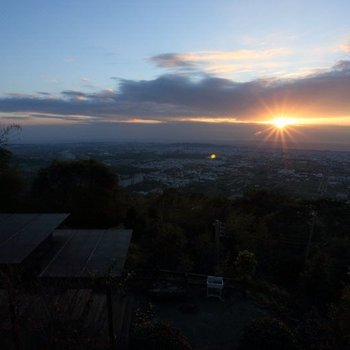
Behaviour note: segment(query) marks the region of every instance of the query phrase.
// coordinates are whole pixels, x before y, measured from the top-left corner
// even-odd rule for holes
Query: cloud
[[[192,65],[201,62],[209,62],[246,60],[265,59],[274,57],[278,57],[290,54],[291,50],[287,48],[273,48],[275,49],[255,50],[244,49],[229,51],[210,51],[187,53],[170,53],[158,55],[151,57],[150,60],[160,67],[168,68],[169,67]]]
[[[345,60],[341,60],[333,67],[335,72],[337,72],[341,75],[343,75],[345,72],[348,76],[349,75],[350,69],[350,61]],[[333,73],[334,75],[334,72]]]
[[[343,60],[337,63],[332,69],[320,71],[315,73],[292,79],[258,79],[247,82],[239,82],[210,75],[204,75],[200,78],[193,79],[191,75],[177,74],[166,74],[152,80],[119,80],[119,86],[117,90],[104,90],[93,93],[68,90],[62,91],[60,95],[54,96],[41,93],[33,95],[12,94],[0,99],[0,112],[11,115],[16,113],[29,114],[45,114],[47,118],[60,116],[64,119],[74,116],[85,116],[84,122],[93,123],[97,120],[101,122],[118,122],[148,120],[166,122],[206,120],[222,122],[230,120],[241,122],[253,122],[267,120],[277,115],[287,113],[294,117],[303,116],[309,118],[337,118],[341,117],[350,118],[350,61]]]
[[[231,72],[258,71],[271,68],[282,64],[277,61],[291,53],[291,49],[282,47],[269,49],[255,50],[246,49],[226,51],[208,51],[198,52],[176,53],[168,53],[152,56],[149,60],[159,68],[165,68],[177,72],[192,72],[213,74],[214,73],[218,74]]]
[[[345,52],[350,53],[350,44],[345,44],[341,45],[341,50]]]
[[[80,78],[81,81],[85,83],[89,83],[91,81],[89,79],[83,76]]]
[[[185,55],[176,53],[165,53],[167,54],[162,54],[154,56],[150,58],[150,61],[156,64],[157,67],[164,68],[185,67],[185,68],[190,67],[194,67],[196,63],[189,61],[191,60],[187,59]]]

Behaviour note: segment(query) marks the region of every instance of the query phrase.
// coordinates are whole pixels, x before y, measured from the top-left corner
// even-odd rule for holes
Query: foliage
[[[145,263],[153,268],[161,268],[170,269],[185,268],[186,264],[185,260],[186,238],[180,228],[170,224],[157,221],[153,226],[153,229],[149,234],[144,244],[145,250]]]
[[[7,212],[11,212],[20,210],[21,204],[21,195],[24,188],[24,182],[23,178],[21,174],[11,163],[12,157],[12,153],[6,148],[8,141],[8,139],[13,132],[20,130],[20,126],[14,124],[9,126],[0,127],[0,194],[1,192],[0,201],[0,211]]]
[[[328,315],[330,320],[329,324],[334,330],[330,333],[337,335],[335,339],[337,342],[337,349],[346,349],[350,348],[350,287],[348,284],[342,291],[341,297],[338,303],[331,305],[329,309]]]
[[[217,267],[226,277],[234,277],[247,287],[255,301],[267,307],[284,320],[299,323],[298,332],[299,339],[306,349],[346,349],[349,344],[349,289],[344,287],[348,282],[347,267],[350,263],[350,206],[328,200],[315,201],[291,198],[267,191],[249,190],[242,199],[230,200],[222,196],[212,196],[169,189],[160,194],[145,196],[126,196],[118,186],[118,181],[111,169],[95,160],[55,161],[45,169],[41,169],[35,178],[29,198],[29,210],[72,213],[67,225],[80,228],[107,227],[123,224],[133,230],[133,239],[126,267],[133,269],[165,269],[213,274]],[[11,153],[2,146],[6,144],[0,133],[0,211],[18,211],[22,209],[21,201],[24,184],[19,172],[11,163]],[[271,320],[253,322],[245,331],[252,340],[259,339],[256,349],[273,349],[279,341],[285,340],[281,349],[295,349],[293,334],[281,321]],[[160,346],[166,348],[184,345],[181,340],[167,342],[171,339],[183,339],[170,325],[148,318],[135,327],[134,342],[149,342],[150,349]],[[226,224],[225,236],[220,238],[220,260],[217,266],[217,261],[213,222],[218,219]],[[305,248],[310,228],[310,206],[317,212],[309,258],[305,264]],[[249,341],[242,341],[242,349],[254,348]],[[288,244],[292,239],[302,242],[292,249]]]
[[[285,319],[291,316],[294,316],[295,306],[294,300],[289,292],[279,286],[275,284],[269,283],[267,281],[255,280],[248,284],[248,295],[255,300],[258,304],[263,306],[267,308],[277,315]]]
[[[241,248],[258,253],[262,248],[263,250],[270,239],[268,234],[266,225],[262,220],[251,213],[231,212],[226,222],[226,228],[229,240],[230,248],[233,249],[235,244],[239,244]]]
[[[2,171],[7,168],[9,166],[12,155],[12,153],[8,150],[5,148],[0,146],[0,171]]]
[[[130,346],[130,350],[139,350],[137,349],[152,350],[164,349],[171,350],[188,350],[192,349],[186,337],[178,330],[173,327],[167,322],[159,320],[153,319],[152,307],[151,305],[141,310],[137,310],[134,324],[131,335]]]
[[[237,257],[235,261],[235,265],[236,277],[240,280],[244,281],[248,281],[252,279],[255,273],[257,262],[254,253],[252,253],[246,250],[239,252]]]
[[[273,318],[263,318],[254,320],[245,327],[244,333],[239,346],[239,350],[294,350],[298,349],[296,337],[287,325],[281,321]]]
[[[23,178],[18,170],[14,168],[8,168],[0,171],[0,194],[1,192],[0,201],[0,212],[15,212],[21,210],[21,195],[24,188],[24,182]]]
[[[239,201],[241,207],[245,209],[246,208],[252,212],[256,216],[264,216],[269,214],[275,212],[279,211],[281,207],[285,206],[286,204],[290,203],[290,198],[289,198],[278,193],[266,190],[251,189],[246,192],[244,197]]]
[[[21,127],[17,124],[9,124],[11,125],[0,126],[0,148],[4,147],[5,148],[6,148],[9,138],[11,135],[12,134],[17,131],[17,132],[21,130]]]
[[[36,207],[41,210],[63,212],[67,212],[71,213],[69,223],[74,226],[85,227],[109,227],[118,223],[122,220],[124,207],[121,199],[122,197],[121,192],[118,187],[118,180],[109,168],[103,164],[94,160],[80,160],[76,161],[55,161],[48,167],[40,170],[34,181],[32,191],[32,195],[36,203]]]
[[[321,314],[316,308],[304,316],[304,320],[300,323],[297,330],[299,338],[304,347],[304,348],[312,350],[331,350],[335,349],[340,350],[348,350],[350,347],[350,287],[346,286],[343,290],[340,300],[329,305],[326,314]]]
[[[308,262],[304,272],[301,276],[300,285],[303,295],[307,298],[309,303],[313,303],[321,307],[340,298],[342,287],[348,278],[346,274],[350,260],[350,240],[338,239],[331,240],[326,247],[318,249]]]

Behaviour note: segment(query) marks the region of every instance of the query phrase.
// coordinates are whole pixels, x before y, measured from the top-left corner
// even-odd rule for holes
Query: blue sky
[[[220,122],[230,119],[237,121],[261,121],[267,118],[265,111],[259,112],[260,105],[253,110],[237,106],[241,98],[234,97],[236,104],[232,105],[225,100],[226,89],[242,91],[243,100],[252,98],[251,90],[259,89],[259,96],[265,97],[269,109],[277,113],[302,112],[297,118],[317,118],[322,110],[326,110],[325,118],[334,116],[334,120],[350,125],[344,78],[348,75],[350,51],[350,1],[303,0],[243,0],[186,0],[168,1],[148,0],[110,1],[75,0],[71,1],[3,0],[1,5],[0,36],[1,53],[0,60],[0,117],[5,122],[15,117],[26,117],[29,123],[55,123],[61,118],[61,122],[72,122],[72,115],[85,116],[84,122],[93,122],[94,118],[108,122],[147,120],[168,121],[170,117],[183,119],[201,118],[200,123],[214,117]],[[326,107],[311,108],[315,103],[315,95],[328,96],[327,86],[335,97]],[[206,109],[200,108],[199,96],[218,96]],[[304,102],[295,93],[306,84],[310,84]],[[321,87],[314,82],[315,75],[317,79],[332,79]],[[196,104],[192,105],[182,97],[192,93]],[[276,82],[272,93],[266,84],[268,80]],[[276,87],[279,83],[286,92],[283,98]],[[159,91],[163,93],[167,88],[168,96],[158,99]],[[286,109],[284,100],[286,95],[292,97]],[[142,86],[155,93],[141,93]],[[293,85],[293,89],[286,89],[286,82]],[[118,108],[110,108],[113,103],[119,103]],[[99,108],[95,106],[97,95]],[[41,113],[40,121],[36,116]]]

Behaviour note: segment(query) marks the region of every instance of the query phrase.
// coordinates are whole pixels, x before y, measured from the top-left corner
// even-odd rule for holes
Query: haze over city
[[[350,28],[348,17],[350,6],[349,1],[263,1],[186,1],[118,2],[107,0],[97,3],[93,1],[76,1],[62,5],[59,1],[42,1],[36,0],[23,3],[5,1],[2,8],[0,45],[4,48],[0,60],[0,124],[16,123],[23,127],[18,142],[103,141],[169,141],[222,142],[253,141],[259,143],[279,141],[296,146],[309,144],[348,149],[350,145]]]

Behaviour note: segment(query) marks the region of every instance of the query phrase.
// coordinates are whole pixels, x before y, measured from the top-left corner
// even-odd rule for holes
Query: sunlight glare
[[[281,130],[285,128],[290,125],[296,124],[296,120],[295,119],[280,117],[282,118],[277,118],[271,121],[273,122],[271,122],[274,126],[274,127]]]

